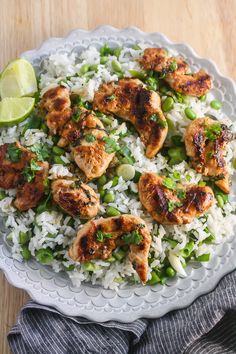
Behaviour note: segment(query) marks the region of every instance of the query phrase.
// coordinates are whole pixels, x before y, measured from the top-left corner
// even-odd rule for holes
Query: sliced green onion
[[[113,252],[113,256],[116,260],[120,261],[126,256],[126,252],[120,248],[118,248]]]
[[[210,253],[206,254],[204,254],[200,256],[196,257],[196,260],[200,262],[208,262],[210,258]]]

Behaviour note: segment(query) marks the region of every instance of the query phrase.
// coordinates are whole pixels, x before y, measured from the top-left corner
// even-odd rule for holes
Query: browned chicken
[[[120,215],[122,216],[111,217],[104,219],[92,220],[85,224],[82,229],[80,229],[74,242],[69,250],[69,256],[75,261],[85,262],[95,259],[101,259],[105,260],[111,257],[113,251],[117,246],[121,246],[125,244],[130,244],[130,249],[129,258],[132,263],[142,282],[146,283],[148,279],[148,255],[151,242],[151,237],[148,229],[145,223],[141,218],[131,215]]]
[[[187,155],[191,158],[192,165],[198,173],[201,173],[206,176],[212,177],[216,185],[226,193],[230,193],[230,184],[229,175],[226,162],[225,163],[224,155],[226,144],[233,139],[233,134],[228,130],[227,126],[207,117],[197,119],[190,123],[185,132],[185,143]]]
[[[67,213],[73,216],[79,216],[84,219],[90,219],[96,216],[99,211],[99,199],[95,192],[92,188],[78,180],[73,180],[59,179],[52,182],[52,190],[53,200]]]
[[[101,121],[95,116],[87,111],[82,114],[78,123],[69,122],[62,133],[64,141],[69,141],[71,145],[72,154],[75,161],[79,168],[83,171],[87,178],[89,180],[100,177],[104,173],[108,167],[114,156],[114,152],[107,152],[106,146],[106,142],[103,140],[108,136]]]
[[[47,112],[46,118],[46,122],[51,134],[56,134],[60,132],[63,127],[67,122],[70,118],[72,114],[70,97],[68,89],[62,86],[58,86],[51,89],[46,92],[43,96],[41,102],[41,108]]]
[[[205,95],[210,89],[212,85],[212,81],[210,75],[203,70],[192,74],[189,73],[190,68],[186,62],[182,58],[172,57],[167,56],[166,51],[162,48],[147,48],[144,50],[144,54],[140,62],[144,69],[149,70],[153,70],[159,72],[163,78],[170,86],[174,90],[180,93],[192,96],[196,96],[199,97]]]
[[[144,173],[141,177],[138,184],[140,201],[154,219],[161,224],[186,224],[191,222],[195,217],[204,213],[213,205],[214,199],[214,194],[210,187],[206,186],[191,185],[185,186],[178,184],[172,189],[166,187],[168,184],[166,177],[160,176],[153,173]]]
[[[0,145],[0,187],[6,189],[14,188],[24,181],[21,172],[30,160],[34,157],[33,153],[25,148],[18,142],[15,143]]]
[[[47,179],[48,174],[49,166],[48,162],[43,161],[45,162],[37,162],[37,164],[40,168],[41,169],[37,171],[36,170],[35,175],[31,182],[26,182],[20,186],[18,188],[15,201],[14,200],[14,205],[18,210],[23,211],[36,207],[42,198],[44,194],[45,188],[45,183]]]
[[[142,140],[146,146],[146,156],[152,159],[161,148],[167,135],[168,127],[164,114],[162,113],[160,99],[159,95],[155,92],[147,89],[141,81],[137,79],[122,79],[117,82],[105,83],[101,85],[96,93],[95,91],[93,107],[98,110],[104,113],[112,113],[123,119],[132,123],[139,133]]]

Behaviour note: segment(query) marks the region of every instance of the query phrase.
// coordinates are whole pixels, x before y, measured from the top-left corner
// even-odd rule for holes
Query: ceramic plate
[[[96,286],[85,284],[78,288],[73,288],[68,278],[62,274],[56,274],[49,269],[34,261],[26,263],[21,263],[11,258],[10,250],[0,236],[0,267],[4,272],[9,282],[16,287],[25,289],[34,300],[39,303],[52,306],[67,315],[82,316],[95,321],[100,321],[116,320],[126,322],[131,322],[141,317],[152,318],[160,317],[172,310],[188,306],[199,296],[212,290],[223,276],[236,268],[236,238],[227,239],[225,243],[216,247],[216,251],[210,262],[205,265],[190,266],[186,268],[188,276],[184,279],[176,278],[168,281],[166,286],[128,286],[117,291],[109,290]],[[236,89],[233,81],[221,75],[213,62],[199,57],[187,44],[175,44],[168,40],[162,33],[145,33],[135,28],[131,27],[123,30],[119,30],[109,26],[102,26],[91,32],[80,30],[73,31],[64,38],[53,38],[46,41],[39,48],[23,53],[22,56],[32,62],[36,70],[39,70],[42,59],[51,53],[79,51],[91,44],[99,46],[107,43],[113,46],[127,46],[142,41],[152,46],[161,46],[173,48],[188,58],[188,62],[195,68],[204,68],[211,74],[214,80],[213,92],[217,99],[224,102],[224,111],[232,121],[236,116]]]

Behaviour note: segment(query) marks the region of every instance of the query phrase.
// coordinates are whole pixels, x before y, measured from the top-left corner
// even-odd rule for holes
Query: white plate
[[[184,279],[178,278],[169,280],[166,286],[130,286],[118,291],[108,290],[101,287],[85,284],[77,289],[72,287],[70,282],[63,274],[56,274],[46,267],[42,266],[34,260],[27,263],[21,263],[11,258],[10,250],[0,236],[0,268],[4,271],[8,281],[16,287],[25,289],[34,300],[42,304],[53,306],[66,315],[81,316],[96,321],[116,320],[126,322],[130,322],[141,317],[152,318],[159,317],[172,310],[188,306],[199,296],[212,290],[223,276],[236,268],[236,238],[232,237],[223,244],[216,247],[216,252],[211,261],[204,266],[187,267],[188,277]],[[159,33],[145,33],[135,28],[131,27],[123,30],[119,30],[109,26],[102,26],[91,32],[80,30],[72,31],[66,38],[52,38],[43,43],[40,48],[23,53],[22,56],[32,62],[38,71],[42,59],[50,53],[78,51],[90,45],[100,46],[106,43],[115,46],[120,45],[124,46],[131,45],[140,41],[144,41],[152,46],[161,46],[173,48],[187,57],[190,64],[197,68],[203,67],[213,76],[214,82],[213,92],[217,98],[224,102],[224,112],[233,120],[236,116],[236,89],[233,81],[221,75],[213,62],[200,58],[187,44],[173,44],[163,35]]]

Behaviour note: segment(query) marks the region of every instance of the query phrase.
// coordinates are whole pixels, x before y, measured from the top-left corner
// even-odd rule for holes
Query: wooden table
[[[146,31],[161,31],[174,41],[188,42],[201,56],[213,59],[217,64],[223,74],[236,78],[236,0],[230,0],[118,0],[0,0],[1,13],[0,30],[0,68],[10,60],[16,57],[23,51],[36,47],[44,40],[52,36],[63,36],[69,31],[76,28],[92,29],[98,25],[107,24],[119,27],[134,25]],[[28,296],[24,291],[16,289],[8,284],[4,276],[0,272],[0,353],[6,354],[10,352],[6,340],[6,335],[10,328],[15,322],[17,314],[21,307],[27,300]]]

